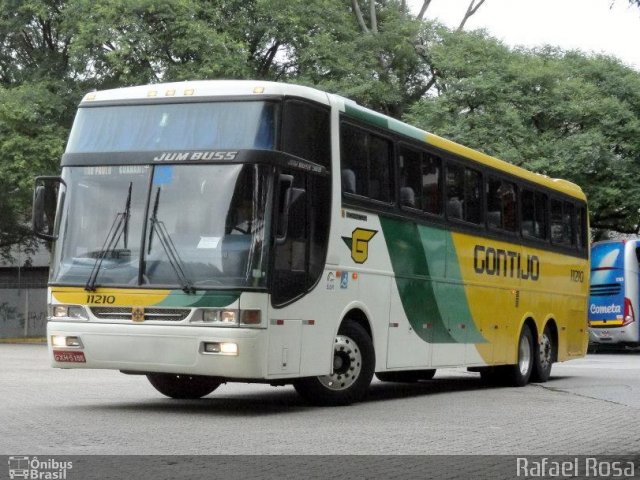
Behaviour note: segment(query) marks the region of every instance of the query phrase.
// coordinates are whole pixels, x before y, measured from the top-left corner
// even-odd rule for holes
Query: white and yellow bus
[[[589,278],[586,199],[577,185],[540,176],[369,110],[345,98],[302,86],[254,81],[201,81],[133,87],[89,93],[81,102],[62,161],[62,177],[39,177],[34,196],[34,230],[42,237],[54,241],[50,274],[48,340],[53,367],[113,369],[146,376],[158,391],[173,398],[199,398],[226,382],[290,383],[306,398],[321,404],[346,404],[363,399],[374,374],[382,381],[414,381],[431,378],[440,367],[467,367],[485,379],[519,385],[548,379],[553,362],[584,356],[588,344],[587,305]]]

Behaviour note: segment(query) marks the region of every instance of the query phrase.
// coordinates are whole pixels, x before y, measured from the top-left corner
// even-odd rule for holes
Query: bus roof
[[[81,106],[101,102],[110,102],[144,100],[149,100],[154,98],[175,99],[245,96],[293,96],[305,98],[327,105],[335,104],[348,115],[384,129],[393,131],[462,157],[470,159],[479,163],[505,172],[512,175],[583,200],[587,199],[580,187],[572,182],[535,173],[491,156],[472,149],[361,106],[352,100],[309,87],[283,83],[253,80],[201,80],[146,85],[91,92],[82,99]]]

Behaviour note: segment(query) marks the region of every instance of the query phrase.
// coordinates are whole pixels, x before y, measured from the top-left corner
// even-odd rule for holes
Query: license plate
[[[54,360],[58,362],[81,363],[87,363],[83,352],[71,351],[57,351],[53,351]]]
[[[610,336],[610,334],[608,330],[603,330],[599,333],[601,334],[600,336],[604,338]]]

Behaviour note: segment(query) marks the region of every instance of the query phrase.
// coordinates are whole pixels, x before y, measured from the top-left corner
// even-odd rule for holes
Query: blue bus
[[[639,292],[638,288],[640,275],[640,240],[615,240],[594,243],[592,247],[591,264],[591,277],[589,311],[589,341],[592,348],[608,345],[623,347],[640,345],[640,331],[636,317],[638,310]]]

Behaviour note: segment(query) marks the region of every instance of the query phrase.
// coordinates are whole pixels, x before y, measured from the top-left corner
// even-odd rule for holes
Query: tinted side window
[[[344,193],[353,193],[386,202],[391,202],[394,198],[392,185],[394,184],[391,165],[393,148],[390,141],[359,128],[343,123],[341,127],[342,158],[341,165],[342,187]]]
[[[421,157],[421,153],[415,150],[403,146],[399,148],[398,157],[400,181],[400,206],[418,209],[422,209],[421,193],[422,189],[421,179],[422,175]]]
[[[452,219],[463,219],[464,186],[464,168],[458,165],[452,164],[448,164],[446,171],[446,204],[447,218]]]
[[[482,220],[482,176],[478,171],[451,163],[447,165],[446,182],[447,217],[450,219],[462,219],[469,222],[479,224]]]
[[[582,250],[586,247],[587,243],[586,234],[587,230],[586,211],[584,207],[577,207],[576,230],[576,244],[578,249]]]
[[[465,170],[465,182],[464,211],[464,220],[469,222],[478,224],[482,222],[483,213],[482,198],[482,177],[480,172],[467,168]]]
[[[487,182],[487,222],[490,227],[513,232],[517,231],[517,205],[516,186],[514,183],[494,178],[490,178]]]
[[[282,145],[283,151],[311,161],[330,169],[331,160],[330,135],[330,120],[329,111],[318,106],[295,100],[288,100],[285,104],[283,119]]]
[[[442,215],[442,162],[440,158],[429,154],[423,154],[422,173],[422,190],[423,210],[428,213]]]
[[[378,200],[389,202],[393,199],[392,192],[392,177],[391,173],[392,145],[390,141],[374,135],[369,135],[369,197]]]
[[[571,245],[572,234],[571,233],[571,217],[569,212],[565,211],[564,204],[570,205],[566,202],[563,202],[559,200],[551,199],[551,220],[550,224],[551,228],[551,239],[552,243],[562,245]]]
[[[400,178],[400,206],[415,208],[431,214],[442,215],[442,162],[439,157],[400,145],[398,158]]]
[[[342,187],[344,193],[352,193],[365,196],[368,194],[368,159],[367,134],[363,131],[347,124],[341,124],[341,143],[342,147],[341,162]]]
[[[522,233],[526,236],[541,239],[547,239],[547,198],[544,194],[530,190],[524,189],[521,194],[522,210]]]

